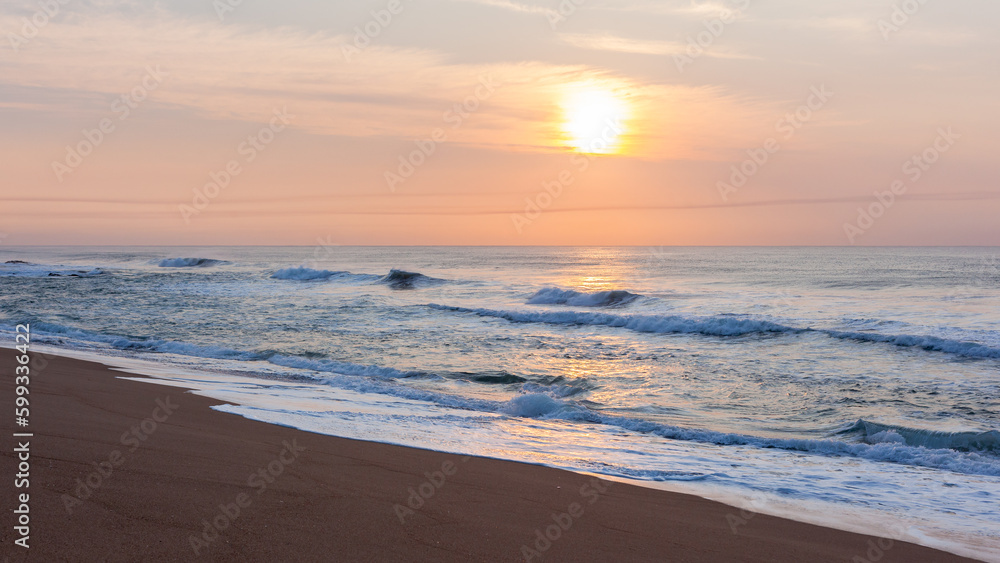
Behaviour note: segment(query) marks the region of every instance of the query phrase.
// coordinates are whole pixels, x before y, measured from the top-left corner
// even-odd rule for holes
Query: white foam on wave
[[[517,396],[501,407],[500,411],[505,414],[512,416],[534,418],[552,414],[565,408],[566,404],[553,398],[547,394],[539,393],[533,393]]]
[[[769,321],[726,316],[704,317],[687,317],[672,315],[623,315],[595,312],[567,311],[536,311],[528,312],[506,311],[478,308],[469,308],[430,304],[429,307],[440,310],[475,314],[481,316],[499,318],[518,323],[540,323],[566,325],[583,325],[617,327],[624,328],[638,332],[659,333],[695,333],[714,336],[740,336],[757,333],[776,333],[801,332],[809,329],[798,329],[782,325]]]
[[[420,374],[376,366],[362,366],[340,362],[277,357],[269,361],[280,365],[336,374],[324,379],[327,383],[357,391],[393,395],[403,398],[427,401],[447,407],[503,414],[518,417],[600,424],[674,440],[705,443],[722,446],[745,446],[803,452],[829,456],[848,456],[874,461],[932,468],[977,475],[1000,476],[1000,458],[976,452],[955,451],[942,444],[910,445],[896,432],[894,437],[888,432],[861,442],[851,442],[840,439],[770,438],[667,425],[640,419],[604,414],[563,398],[557,389],[542,392],[537,384],[524,384],[522,393],[505,402],[491,401],[417,389],[388,381]],[[374,381],[368,378],[379,378],[387,381]],[[367,378],[356,378],[357,374]]]
[[[831,456],[847,456],[876,461],[931,468],[975,475],[1000,476],[1000,458],[975,452],[964,452],[951,449],[909,445],[884,434],[878,443],[858,443],[837,439],[771,438],[753,436],[702,429],[681,427],[625,417],[606,415],[583,409],[573,411],[561,410],[543,416],[605,424],[674,440],[691,441],[727,446],[750,446],[758,448],[789,450]]]
[[[318,367],[332,375],[323,378],[327,383],[355,391],[377,393],[430,402],[452,408],[502,414],[517,417],[599,424],[673,440],[704,443],[722,446],[748,446],[761,449],[777,449],[829,456],[846,456],[876,461],[939,469],[974,475],[1000,476],[1000,458],[975,452],[963,452],[950,449],[908,445],[887,435],[871,443],[851,442],[840,439],[770,438],[675,426],[621,416],[607,415],[570,401],[559,399],[556,393],[540,392],[522,393],[505,402],[477,399],[413,388],[391,381],[413,373],[375,366],[360,366],[336,362],[294,359],[274,362],[284,366],[311,369]],[[365,375],[370,377],[358,378],[353,375]],[[339,372],[338,365],[347,373]]]
[[[892,430],[887,430],[885,431],[879,432],[867,438],[868,443],[872,444],[883,443],[894,443],[905,444],[906,440],[903,436]]]
[[[620,416],[605,415],[574,403],[557,399],[546,393],[520,394],[505,402],[501,402],[458,396],[408,387],[388,379],[360,378],[338,374],[331,374],[320,379],[333,386],[360,392],[384,394],[412,400],[426,401],[445,407],[532,419],[596,424],[656,436],[670,440],[724,446],[747,446],[757,450],[771,449],[805,453],[823,456],[846,457],[911,466],[931,468],[969,475],[1000,476],[1000,458],[979,453],[911,446],[885,435],[882,441],[875,443],[858,443],[837,439],[769,438],[713,431],[705,429],[680,427]]]

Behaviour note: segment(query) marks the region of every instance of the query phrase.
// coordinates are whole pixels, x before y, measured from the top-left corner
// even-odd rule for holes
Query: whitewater
[[[990,561],[1000,560],[1000,248],[324,248],[322,261],[313,247],[0,248],[0,340],[12,347],[14,325],[27,322],[42,349],[127,367],[226,401],[221,410],[254,419],[333,435],[549,465],[712,498],[740,507],[855,531],[878,533]]]

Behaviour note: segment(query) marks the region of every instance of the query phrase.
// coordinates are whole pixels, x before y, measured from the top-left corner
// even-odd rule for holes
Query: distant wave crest
[[[349,272],[341,271],[319,270],[309,268],[302,266],[297,267],[287,268],[279,270],[269,277],[282,280],[299,280],[303,281],[312,280],[325,280],[335,276],[350,274]]]
[[[46,277],[70,277],[83,278],[101,275],[105,273],[102,269],[98,268],[90,270],[65,270],[48,272]]]
[[[848,332],[828,330],[823,330],[824,333],[834,338],[864,342],[884,343],[902,347],[912,347],[930,351],[946,353],[965,357],[978,358],[1000,358],[1000,349],[974,342],[956,340],[926,335],[922,336],[901,334],[896,335],[871,332]]]
[[[103,269],[99,268],[84,269],[74,268],[69,268],[61,266],[41,265],[18,260],[11,260],[0,264],[0,277],[42,278],[47,277],[53,278],[57,277],[86,278],[101,275],[106,273]]]
[[[552,304],[591,307],[609,307],[626,305],[642,296],[625,290],[611,290],[595,292],[583,292],[572,290],[566,290],[554,287],[547,287],[537,291],[526,303],[535,305],[546,304]]]
[[[207,258],[196,258],[190,257],[188,258],[171,258],[161,260],[158,264],[159,267],[179,268],[196,267],[210,267],[229,263],[227,261]]]

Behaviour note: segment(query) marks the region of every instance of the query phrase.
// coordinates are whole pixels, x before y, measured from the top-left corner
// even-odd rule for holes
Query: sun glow
[[[567,94],[563,106],[563,123],[564,143],[578,152],[593,154],[613,154],[621,152],[623,135],[629,107],[627,101],[610,89],[600,88],[575,89]]]

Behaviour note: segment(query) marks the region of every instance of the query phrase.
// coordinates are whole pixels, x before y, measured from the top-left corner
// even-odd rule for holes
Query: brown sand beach
[[[56,356],[31,380],[29,550],[15,545],[15,515],[8,509],[2,529],[4,561],[611,561],[804,561],[921,562],[970,560],[917,545],[865,536],[763,515],[757,515],[698,497],[638,487],[545,467],[331,437],[258,422],[209,409],[220,401],[187,393],[184,389],[120,379],[120,373],[100,364]],[[12,506],[17,496],[10,479],[17,471],[16,438],[8,437],[2,456],[5,479],[4,507]],[[3,398],[12,405],[14,352],[1,350]]]

